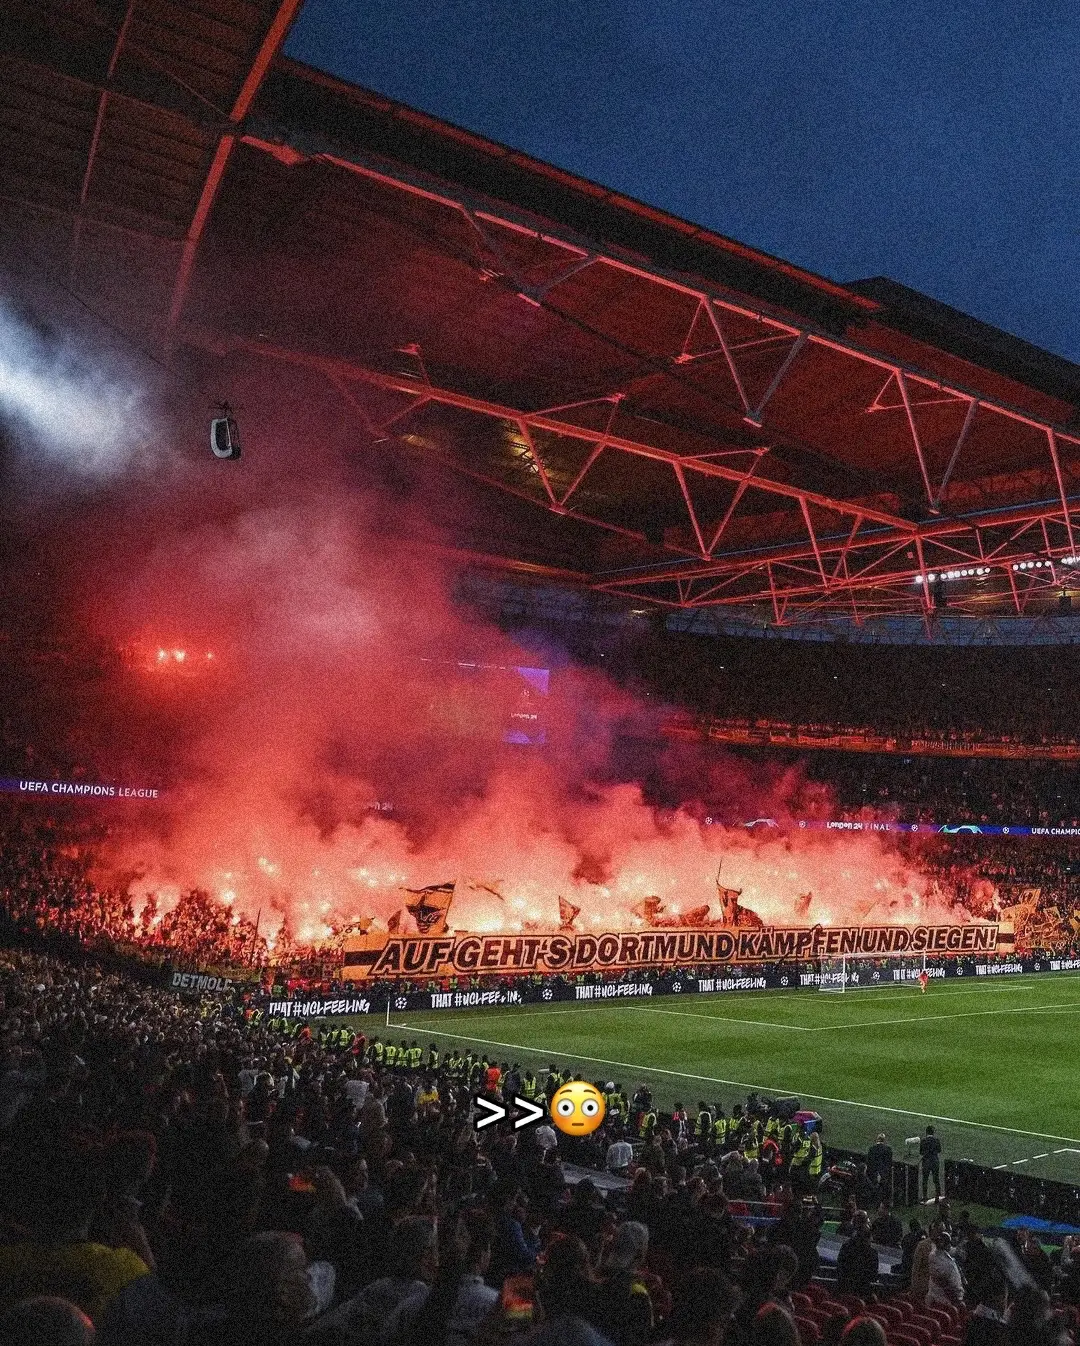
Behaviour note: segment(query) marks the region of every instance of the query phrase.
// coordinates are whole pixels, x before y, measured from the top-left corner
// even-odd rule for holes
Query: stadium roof
[[[601,589],[635,604],[755,612],[773,625],[956,613],[985,618],[1052,611],[1072,587],[1080,528],[1080,368],[884,278],[838,284],[389,100],[304,67],[277,54],[299,3],[50,0],[13,0],[0,19],[0,217],[6,244],[32,238],[81,288],[140,294],[140,322],[169,341],[305,367],[330,381],[372,442],[441,464],[480,483],[481,511],[458,528],[457,543],[476,560]]]

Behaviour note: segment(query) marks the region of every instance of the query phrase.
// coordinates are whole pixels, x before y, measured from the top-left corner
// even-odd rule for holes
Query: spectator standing
[[[992,1279],[988,1279],[968,1321],[964,1339],[964,1346],[1004,1346],[1007,1335],[1008,1287],[1005,1277],[997,1270]]]
[[[534,1136],[535,1143],[544,1151],[556,1148],[558,1139],[555,1129],[549,1122],[545,1121],[537,1127]]]
[[[926,1234],[917,1218],[912,1218],[909,1222],[908,1231],[904,1234],[900,1244],[901,1254],[901,1261],[899,1267],[899,1274],[902,1284],[906,1287],[911,1284],[914,1259],[918,1245],[925,1240]]]
[[[891,1201],[892,1197],[891,1187],[892,1179],[893,1152],[885,1133],[879,1133],[875,1142],[868,1150],[866,1162],[868,1178],[878,1187],[878,1200]]]
[[[393,1229],[390,1252],[390,1274],[372,1282],[329,1316],[331,1326],[342,1331],[347,1341],[365,1343],[378,1338],[407,1302],[422,1302],[438,1270],[438,1256],[435,1227],[428,1219],[408,1216]]]
[[[633,1148],[631,1143],[623,1136],[609,1144],[606,1155],[605,1164],[607,1171],[618,1176],[625,1176],[629,1167],[633,1160]]]
[[[930,1261],[935,1249],[934,1235],[922,1238],[916,1245],[913,1252],[910,1291],[913,1302],[920,1307],[926,1307],[930,1285]]]
[[[1017,1292],[1009,1312],[1006,1339],[1007,1346],[1067,1346],[1071,1339],[1069,1335],[1052,1316],[1048,1294],[1036,1286],[1027,1286]]]
[[[301,1238],[293,1234],[265,1230],[248,1238],[231,1261],[227,1283],[224,1320],[206,1325],[204,1333],[195,1332],[194,1346],[294,1346],[314,1317],[328,1305],[333,1295],[333,1272],[325,1263],[309,1265]]]
[[[486,1219],[475,1217],[465,1222],[466,1244],[463,1257],[464,1271],[459,1281],[457,1294],[447,1327],[446,1346],[465,1346],[475,1339],[483,1323],[492,1315],[499,1298],[499,1292],[486,1284],[484,1280],[491,1258],[493,1232],[490,1223]]]
[[[669,1325],[670,1336],[663,1340],[662,1346],[722,1346],[739,1301],[739,1291],[721,1272],[708,1268],[696,1268],[683,1283],[673,1309]]]
[[[855,1211],[852,1236],[841,1246],[837,1261],[838,1283],[838,1293],[842,1295],[853,1295],[865,1300],[873,1297],[875,1283],[879,1273],[878,1255],[871,1241],[869,1218],[866,1211]]]
[[[649,1238],[648,1228],[639,1222],[627,1221],[619,1226],[603,1260],[602,1278],[597,1290],[600,1329],[618,1346],[642,1346],[650,1339],[655,1323],[653,1304],[643,1273]]]
[[[530,1219],[529,1203],[524,1192],[512,1182],[495,1190],[493,1198],[498,1210],[493,1250],[494,1256],[493,1274],[498,1281],[507,1275],[528,1274],[534,1269],[540,1249],[539,1233],[535,1219]]]
[[[964,1294],[962,1274],[952,1254],[952,1239],[946,1232],[942,1231],[935,1238],[935,1250],[929,1260],[929,1286],[927,1303],[929,1307],[959,1307],[963,1302]]]
[[[901,1221],[890,1211],[887,1203],[883,1201],[877,1211],[871,1229],[872,1240],[876,1243],[886,1247],[897,1248],[901,1246],[904,1233]]]
[[[537,1279],[535,1292],[540,1325],[521,1340],[521,1346],[614,1346],[598,1329],[593,1321],[597,1316],[596,1285],[590,1270],[588,1253],[582,1241],[574,1236],[554,1240],[548,1251],[544,1268]]]
[[[925,1134],[920,1141],[920,1163],[922,1179],[922,1201],[930,1203],[929,1187],[932,1178],[935,1190],[935,1200],[940,1201],[942,1192],[941,1183],[941,1143],[932,1125],[927,1125]]]

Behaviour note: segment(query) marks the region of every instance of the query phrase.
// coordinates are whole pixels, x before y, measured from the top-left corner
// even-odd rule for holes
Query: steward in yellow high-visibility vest
[[[815,1130],[810,1137],[810,1152],[807,1164],[807,1173],[815,1187],[822,1174],[823,1164],[823,1149],[820,1134]]]
[[[522,1079],[521,1089],[523,1097],[530,1101],[536,1098],[539,1088],[539,1084],[535,1076],[531,1070],[527,1070]]]
[[[790,1176],[793,1188],[799,1195],[809,1191],[810,1183],[808,1166],[812,1151],[812,1145],[809,1137],[805,1132],[800,1131],[790,1163]]]
[[[725,1151],[727,1144],[729,1123],[725,1116],[722,1108],[718,1108],[716,1117],[713,1124],[713,1141],[718,1150]]]
[[[643,1139],[647,1140],[651,1139],[656,1127],[657,1121],[657,1114],[655,1110],[651,1109],[642,1115],[639,1134]]]

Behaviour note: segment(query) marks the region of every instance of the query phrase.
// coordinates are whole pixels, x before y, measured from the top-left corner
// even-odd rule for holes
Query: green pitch
[[[932,983],[924,995],[917,987],[891,986],[835,994],[810,991],[735,993],[606,1002],[398,1015],[384,1036],[468,1045],[493,1057],[540,1069],[553,1060],[597,1081],[618,1080],[629,1092],[646,1080],[661,1103],[681,1101],[692,1111],[700,1099],[730,1107],[751,1089],[770,1096],[794,1094],[824,1117],[827,1143],[863,1150],[884,1130],[898,1159],[905,1154],[905,1141],[934,1121],[948,1158],[1015,1167],[1015,1172],[1080,1182],[1080,1118],[1076,1117],[1080,1042],[1080,977],[1063,974],[974,983]]]

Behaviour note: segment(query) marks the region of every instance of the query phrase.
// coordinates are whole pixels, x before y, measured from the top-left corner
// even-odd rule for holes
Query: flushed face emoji
[[[561,1086],[553,1097],[550,1110],[554,1125],[566,1134],[572,1136],[582,1136],[594,1132],[603,1121],[606,1109],[605,1099],[599,1090],[592,1084],[582,1081],[573,1081]]]

